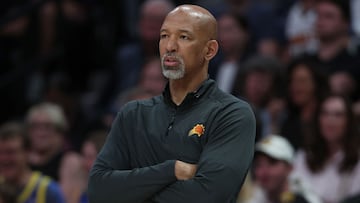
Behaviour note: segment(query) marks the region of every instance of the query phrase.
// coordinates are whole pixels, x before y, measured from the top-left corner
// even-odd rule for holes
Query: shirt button
[[[168,128],[168,130],[171,130],[172,129],[172,125],[171,124]]]

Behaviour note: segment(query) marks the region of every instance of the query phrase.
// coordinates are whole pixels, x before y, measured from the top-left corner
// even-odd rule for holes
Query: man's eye
[[[161,34],[160,37],[162,39],[167,38],[169,36],[166,34]]]
[[[189,40],[189,37],[185,35],[181,35],[180,38],[180,39]]]

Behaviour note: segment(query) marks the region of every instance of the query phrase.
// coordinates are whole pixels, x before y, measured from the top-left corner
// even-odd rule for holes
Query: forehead
[[[201,24],[200,17],[198,14],[194,13],[186,13],[182,11],[179,11],[174,13],[170,13],[165,19],[163,24],[161,28],[161,30],[174,31],[180,31],[182,30],[192,32],[197,32],[201,30]]]

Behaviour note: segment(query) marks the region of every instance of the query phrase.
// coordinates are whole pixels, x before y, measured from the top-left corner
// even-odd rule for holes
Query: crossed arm
[[[197,165],[188,164],[178,160],[168,160],[162,163],[148,167],[131,169],[128,168],[129,158],[128,153],[125,147],[125,139],[113,132],[120,132],[119,127],[123,119],[120,114],[114,123],[108,139],[95,164],[91,172],[88,191],[90,202],[95,203],[105,202],[110,203],[132,203],[155,202],[159,203],[196,202],[200,203],[205,202],[230,202],[231,198],[235,198],[235,194],[239,191],[252,159],[255,135],[255,124],[252,112],[247,107],[229,112],[224,112],[216,118],[218,124],[210,130],[213,134],[204,148],[203,152]],[[116,157],[116,161],[108,157]]]

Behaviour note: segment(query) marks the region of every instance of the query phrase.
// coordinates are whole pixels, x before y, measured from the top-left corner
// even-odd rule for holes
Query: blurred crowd
[[[24,202],[49,202],[86,203],[87,176],[92,164],[101,148],[113,120],[122,105],[131,100],[148,98],[161,93],[167,82],[162,75],[158,50],[159,30],[166,14],[176,6],[185,3],[198,4],[212,12],[218,21],[219,54],[210,62],[209,77],[216,80],[221,89],[249,102],[253,108],[257,121],[256,150],[253,167],[239,196],[239,202],[263,203],[272,202],[310,202],[339,203],[360,202],[360,21],[360,0],[126,0],[109,1],[82,0],[2,0],[0,4],[0,91],[2,95],[0,109],[0,203]]]

